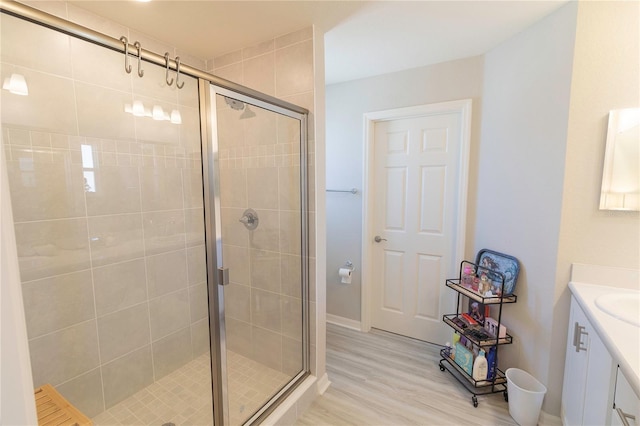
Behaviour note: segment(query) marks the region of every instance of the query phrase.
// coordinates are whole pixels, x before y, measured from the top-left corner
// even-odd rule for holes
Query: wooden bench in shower
[[[71,404],[50,384],[45,384],[34,391],[35,396],[37,416],[39,426],[92,426],[91,420]]]

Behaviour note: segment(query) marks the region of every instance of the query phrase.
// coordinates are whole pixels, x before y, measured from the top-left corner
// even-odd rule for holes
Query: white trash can
[[[514,420],[521,426],[537,426],[542,404],[547,388],[531,375],[523,370],[515,368],[508,368],[505,373],[507,381],[508,402],[509,406],[509,413]]]

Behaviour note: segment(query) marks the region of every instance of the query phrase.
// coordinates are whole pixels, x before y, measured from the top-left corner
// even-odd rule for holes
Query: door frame
[[[362,214],[363,218],[362,237],[361,319],[361,331],[368,332],[371,328],[372,296],[371,279],[373,275],[373,255],[371,242],[376,234],[373,228],[374,208],[373,180],[374,176],[374,150],[375,126],[377,122],[420,117],[449,113],[459,113],[461,117],[461,143],[458,161],[459,170],[458,175],[460,183],[456,197],[457,206],[455,230],[457,237],[454,246],[454,254],[449,266],[449,276],[454,276],[456,267],[464,258],[464,253],[466,237],[466,219],[470,148],[472,99],[467,99],[365,113],[363,117],[364,121],[363,172],[362,192],[363,196]]]

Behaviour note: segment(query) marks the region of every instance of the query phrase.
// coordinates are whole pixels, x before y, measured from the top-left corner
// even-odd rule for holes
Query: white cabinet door
[[[584,326],[587,322],[586,318],[572,296],[570,313],[565,364],[564,378],[562,398],[562,406],[563,424],[570,426],[583,424],[583,412],[586,383],[586,370],[588,363],[588,354],[586,350],[588,342],[588,337],[580,334],[580,327]],[[579,347],[584,349],[576,349],[576,343],[581,342]]]
[[[618,369],[615,389],[614,404],[611,416],[611,425],[618,426],[624,426],[623,419],[624,416],[630,426],[636,426],[640,425],[640,398],[636,395],[621,371]]]
[[[600,425],[609,424],[612,395],[611,391],[614,378],[614,366],[612,358],[606,348],[575,299],[572,297],[567,345],[562,401],[562,409],[564,424],[569,426],[576,425]]]

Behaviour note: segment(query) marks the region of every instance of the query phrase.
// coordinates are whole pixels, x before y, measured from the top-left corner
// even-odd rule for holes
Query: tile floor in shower
[[[213,425],[212,410],[210,368],[209,354],[204,354],[196,359],[92,419],[95,426],[120,425],[151,425],[158,426],[168,423],[173,423],[177,426],[184,425]],[[290,380],[289,376],[238,354],[227,351],[228,380],[230,415],[231,425],[239,425],[267,401],[266,400]]]

